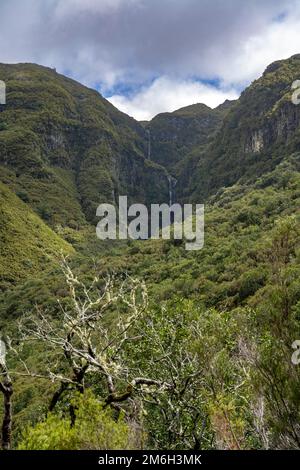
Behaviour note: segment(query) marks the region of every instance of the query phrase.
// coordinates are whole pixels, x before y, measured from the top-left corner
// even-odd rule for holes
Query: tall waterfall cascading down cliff
[[[175,204],[175,187],[177,183],[177,179],[168,173],[167,174],[168,187],[169,197],[169,203],[170,207],[174,202]],[[147,146],[147,155],[146,159],[151,160],[151,130],[147,128],[146,132]]]
[[[175,201],[175,187],[177,183],[177,179],[169,174],[168,173],[167,177],[169,188],[169,205],[171,206]]]

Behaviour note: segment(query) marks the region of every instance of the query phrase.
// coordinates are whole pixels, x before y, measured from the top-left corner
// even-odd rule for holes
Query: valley
[[[60,264],[63,256],[67,257],[70,268],[82,283],[89,286],[96,276],[97,292],[102,290],[106,276],[115,276],[121,286],[127,277],[144,282],[147,288],[148,310],[133,327],[132,336],[140,340],[126,343],[119,358],[123,373],[116,374],[117,389],[128,394],[129,401],[120,402],[128,419],[118,427],[129,447],[161,449],[203,448],[234,449],[298,449],[300,440],[299,419],[299,368],[291,363],[292,343],[299,338],[300,292],[299,210],[300,204],[300,108],[291,102],[292,83],[300,77],[300,54],[285,60],[275,62],[234,101],[228,101],[214,109],[202,104],[194,104],[171,113],[164,113],[141,123],[119,111],[98,93],[48,68],[32,64],[0,65],[0,77],[7,85],[7,103],[0,106],[0,326],[3,337],[17,335],[17,322],[27,315],[34,317],[36,310],[59,326],[62,304],[66,310],[70,305],[70,291]],[[118,208],[119,196],[127,196],[129,204],[196,204],[205,204],[205,240],[203,249],[192,251],[185,250],[185,240],[100,240],[96,237],[97,207],[104,202]],[[16,374],[14,400],[14,447],[35,448],[35,432],[43,439],[43,419],[57,384]],[[40,366],[48,357],[40,344],[31,343],[22,350],[32,369],[41,375]],[[130,370],[152,377],[159,384],[166,378],[173,383],[172,395],[162,386],[156,395],[154,388],[136,385]],[[92,370],[85,380],[86,389],[93,392],[99,402],[107,400],[104,381]],[[103,332],[112,332],[120,325],[116,319],[126,308],[121,301],[110,308]],[[55,355],[59,374],[68,370],[68,361]],[[73,394],[69,388],[57,412],[57,420]],[[10,366],[18,371],[17,359],[12,355]],[[25,437],[22,433],[29,425],[33,428]],[[117,348],[106,360],[113,361]],[[135,430],[134,439],[126,426]],[[134,397],[130,387],[137,387]],[[86,401],[93,404],[93,396]]]

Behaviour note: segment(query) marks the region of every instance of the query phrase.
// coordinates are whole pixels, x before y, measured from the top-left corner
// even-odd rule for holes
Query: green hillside
[[[300,140],[300,108],[291,103],[291,83],[300,76],[300,55],[269,65],[261,78],[252,83],[236,102],[227,102],[213,110],[201,103],[157,116],[149,122],[139,123],[120,112],[97,93],[47,68],[30,64],[0,65],[1,76],[7,83],[7,105],[0,106],[0,331],[8,345],[7,335],[16,339],[15,350],[9,350],[8,365],[13,377],[13,447],[23,449],[99,448],[103,446],[150,449],[298,449],[300,445],[300,369],[291,361],[294,341],[300,338]],[[95,209],[102,201],[117,203],[118,195],[128,195],[130,202],[169,202],[170,174],[177,179],[173,201],[205,203],[205,244],[200,251],[185,251],[185,240],[97,240],[95,232]],[[61,262],[61,252],[69,255],[67,262]],[[22,340],[15,320],[21,320]]]
[[[226,115],[234,104],[232,101],[227,101],[213,110],[204,104],[196,104],[182,108],[171,113],[163,113],[158,115],[144,125],[148,134],[148,146],[150,138],[150,159],[166,167],[169,173],[177,179],[176,188],[176,197],[181,200],[183,199],[188,200],[190,196],[189,182],[193,176],[199,157],[199,150],[204,150],[214,138],[215,134],[219,130]]]
[[[0,239],[1,243],[0,256],[1,273],[0,280],[0,290],[3,291],[12,284],[15,284],[21,280],[27,279],[38,272],[46,271],[52,265],[56,264],[60,252],[67,254],[75,253],[73,247],[63,240],[55,233],[33,212],[31,208],[16,196],[6,185],[0,183]]]
[[[241,181],[254,180],[263,173],[273,170],[280,161],[287,155],[299,150],[300,140],[299,128],[300,118],[299,107],[292,104],[292,83],[299,78],[300,70],[300,56],[296,55],[287,60],[279,61],[269,66],[261,77],[253,82],[243,93],[224,119],[224,123],[217,136],[205,152],[194,150],[198,157],[197,169],[190,181],[190,191],[195,199],[204,198],[210,194],[214,194],[220,187],[232,185],[241,179]]]
[[[0,107],[0,152],[1,180],[9,185],[45,220],[53,226],[58,224],[76,227],[94,219],[96,207],[102,202],[116,203],[119,194],[127,194],[130,199],[146,202],[158,202],[160,197],[168,198],[168,183],[164,169],[152,162],[148,162],[145,158],[144,129],[136,121],[117,110],[95,90],[91,90],[72,80],[58,74],[54,70],[31,64],[5,65],[0,64],[0,74],[7,86],[7,104]]]

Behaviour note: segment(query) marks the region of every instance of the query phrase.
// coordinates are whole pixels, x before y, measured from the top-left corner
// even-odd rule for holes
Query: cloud
[[[259,76],[269,64],[279,59],[284,59],[300,52],[300,3],[297,7],[292,8],[289,16],[283,16],[282,20],[274,21],[265,28],[263,34],[255,34],[246,39],[241,46],[239,53],[231,59],[230,67],[226,68],[222,63],[217,68],[217,73],[221,74],[224,81],[228,83],[248,83]]]
[[[222,85],[221,90],[216,87],[215,96],[234,88],[237,92],[261,74],[265,67],[271,62],[300,52],[300,0],[252,0],[248,2],[240,0],[129,0],[39,0],[1,0],[0,37],[0,62],[34,62],[50,66],[92,87],[97,87],[106,96],[112,96],[112,100],[135,115],[168,110],[173,103],[185,103],[185,98],[176,98],[177,94],[194,100],[202,96],[208,100],[206,92],[201,92],[199,82],[217,79]],[[176,89],[176,93],[166,90],[160,94],[159,101],[152,94],[161,90],[166,79]],[[120,94],[119,90],[130,88],[130,93]]]
[[[149,120],[155,115],[163,111],[169,112],[194,103],[203,103],[213,108],[222,103],[227,99],[235,99],[239,96],[235,90],[231,89],[226,90],[218,89],[216,87],[197,82],[173,80],[166,77],[160,77],[153,82],[150,86],[144,88],[132,96],[115,95],[108,98],[117,108],[139,120]]]

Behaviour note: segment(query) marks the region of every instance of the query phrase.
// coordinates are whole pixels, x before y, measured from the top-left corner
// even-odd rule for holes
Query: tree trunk
[[[2,424],[2,433],[1,444],[3,450],[9,450],[11,446],[12,419],[12,403],[11,399],[13,392],[12,382],[7,378],[2,385],[1,388],[4,398],[4,414]]]

